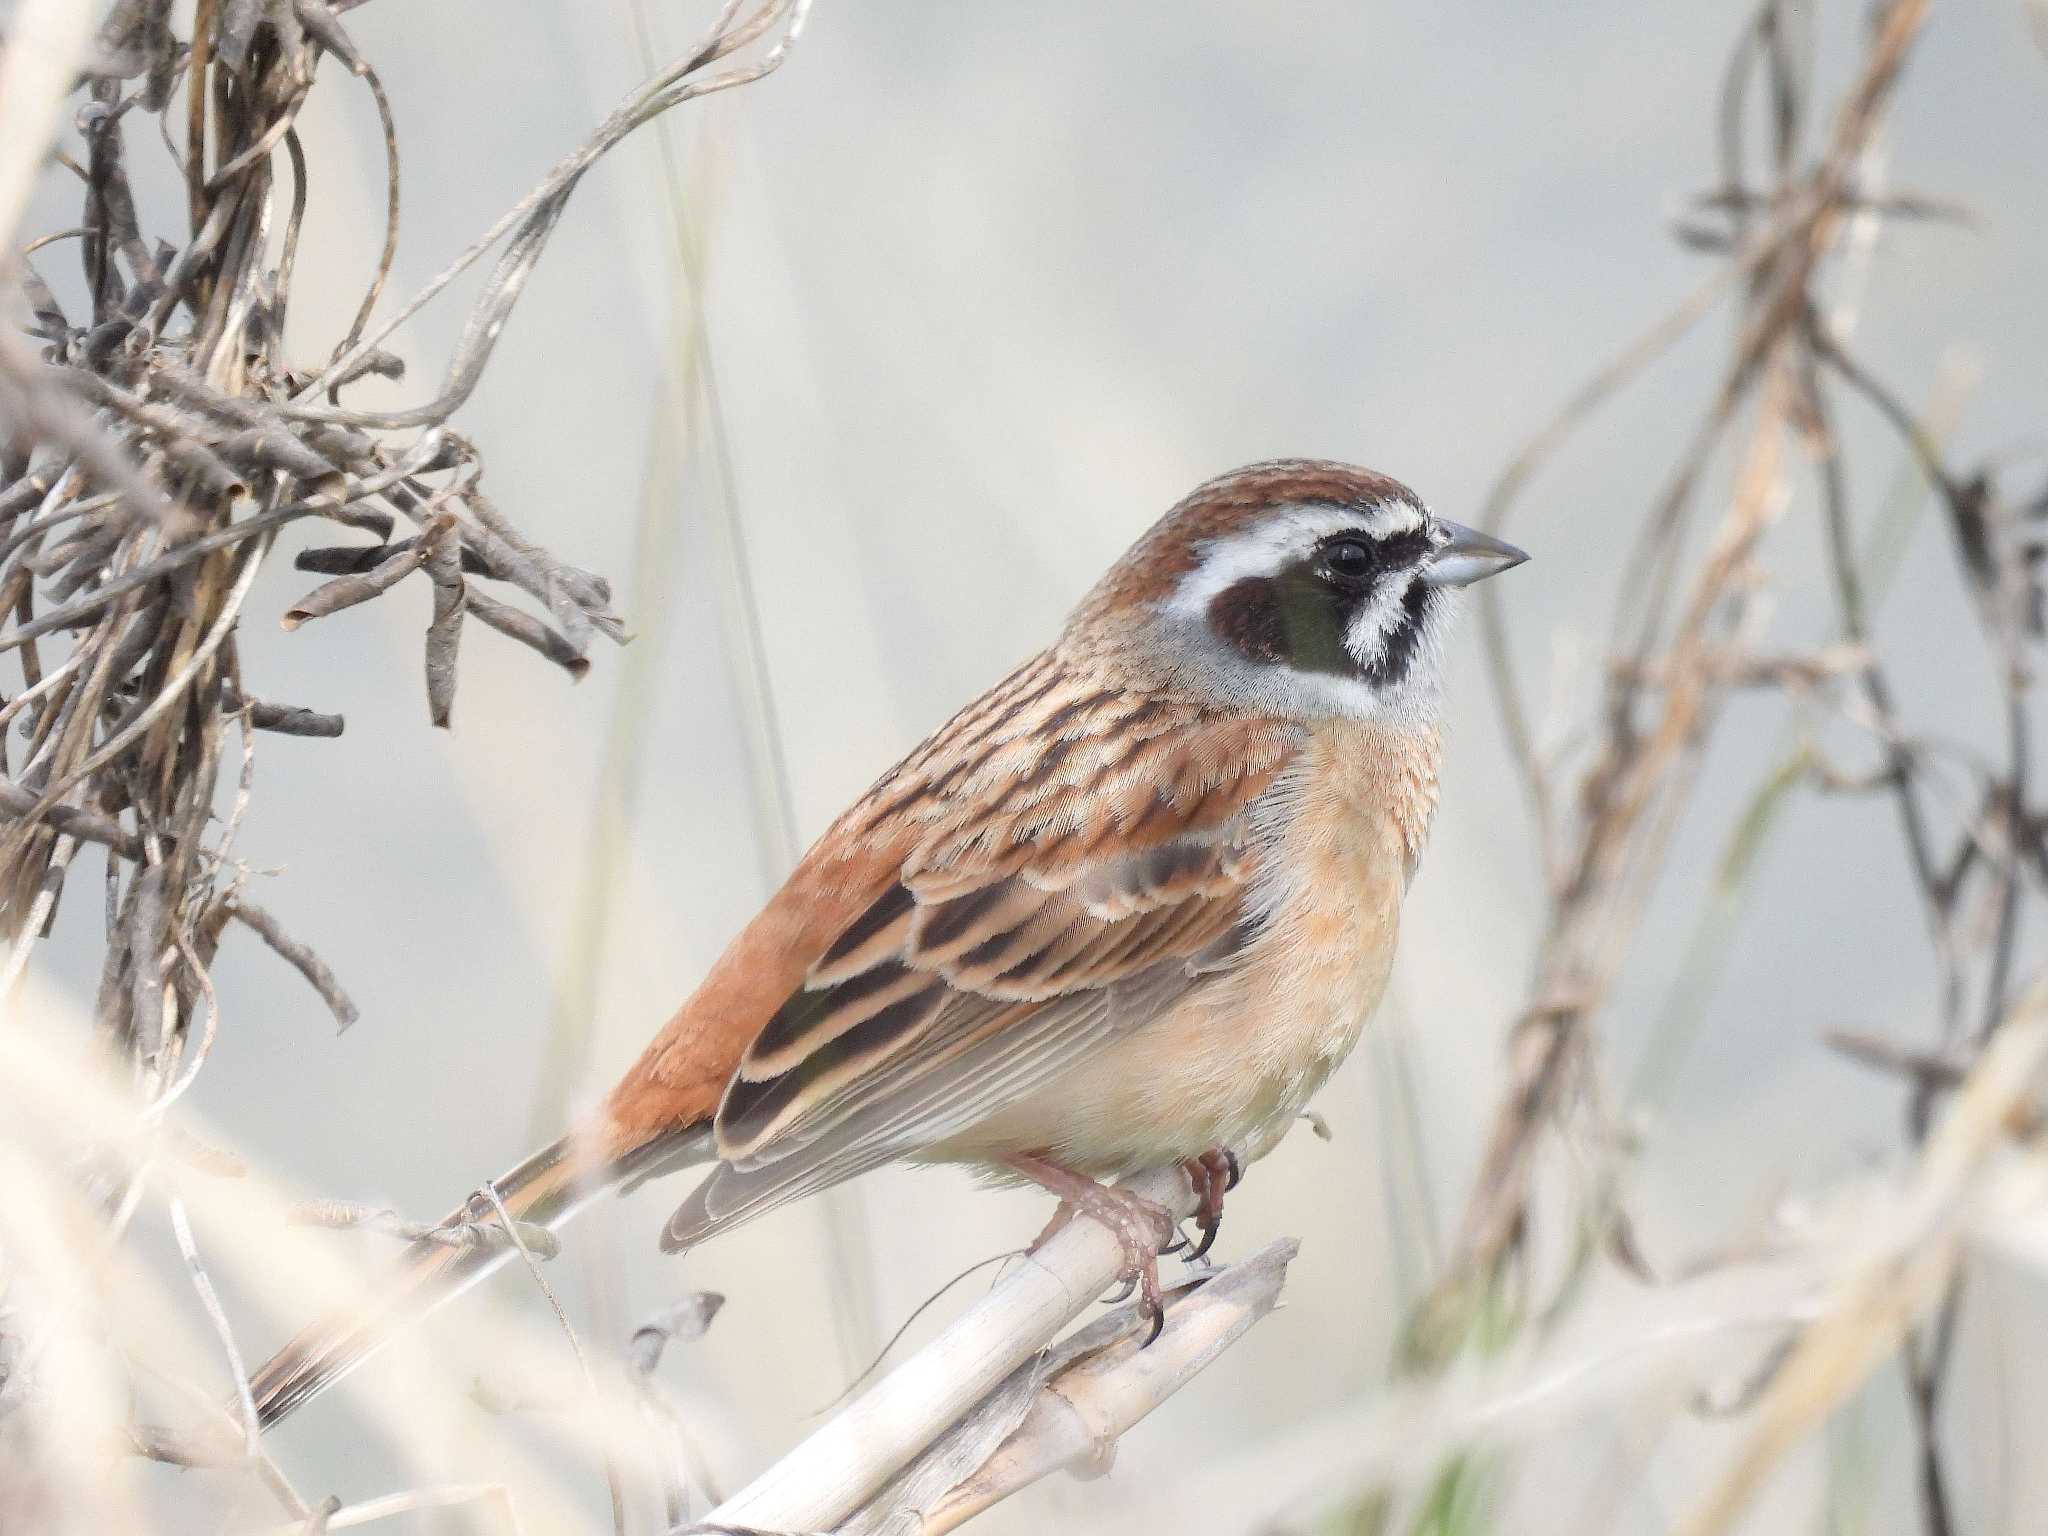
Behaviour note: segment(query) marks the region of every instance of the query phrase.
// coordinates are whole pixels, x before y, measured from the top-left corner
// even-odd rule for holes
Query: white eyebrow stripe
[[[1424,525],[1427,515],[1424,509],[1408,502],[1399,500],[1378,502],[1363,518],[1367,530],[1373,538],[1382,539],[1397,535],[1419,531]]]
[[[1205,615],[1211,600],[1243,579],[1271,575],[1310,553],[1320,540],[1338,532],[1360,531],[1377,540],[1422,529],[1427,513],[1406,501],[1386,501],[1366,510],[1307,504],[1280,510],[1251,530],[1204,543],[1198,563],[1161,607],[1172,615]]]

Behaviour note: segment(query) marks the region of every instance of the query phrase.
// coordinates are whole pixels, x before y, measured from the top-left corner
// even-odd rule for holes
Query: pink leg
[[[1109,1230],[1119,1243],[1124,1266],[1119,1277],[1138,1289],[1142,1310],[1154,1320],[1148,1344],[1163,1330],[1163,1307],[1156,1255],[1171,1236],[1172,1224],[1168,1211],[1143,1198],[1103,1184],[1041,1155],[1022,1154],[1004,1158],[1004,1165],[1058,1196],[1061,1203],[1053,1218],[1032,1245],[1034,1251],[1078,1215],[1086,1216]]]
[[[1197,1157],[1186,1160],[1182,1165],[1190,1180],[1198,1201],[1194,1219],[1202,1235],[1201,1243],[1187,1256],[1189,1260],[1202,1258],[1209,1252],[1220,1229],[1225,1194],[1236,1186],[1241,1177],[1241,1169],[1235,1154],[1226,1148],[1211,1148]]]

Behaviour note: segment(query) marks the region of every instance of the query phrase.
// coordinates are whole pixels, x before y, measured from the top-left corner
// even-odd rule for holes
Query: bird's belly
[[[1393,956],[1402,877],[1381,880],[1347,880],[1306,892],[1248,951],[1242,964],[1199,985],[1165,1013],[1087,1057],[1058,1077],[927,1155],[949,1161],[989,1161],[1012,1153],[1042,1153],[1096,1177],[1110,1177],[1195,1156],[1212,1147],[1233,1147],[1250,1161],[1272,1148],[1355,1044],[1384,988]]]
[[[1237,1147],[1249,1161],[1269,1151],[1355,1043],[1370,1010],[1370,1000],[1357,996],[1346,1007],[1327,1000],[1262,1020],[1264,1038],[1250,1043],[1239,1032],[1248,1021],[1201,1006],[1184,1006],[1087,1059],[1052,1083],[978,1127],[964,1151],[977,1158],[1038,1150],[1077,1170],[1106,1178],[1195,1156],[1210,1147]]]

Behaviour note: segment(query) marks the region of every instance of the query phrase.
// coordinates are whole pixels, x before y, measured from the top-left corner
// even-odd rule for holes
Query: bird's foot
[[[1051,1221],[1033,1242],[1030,1251],[1035,1251],[1080,1215],[1106,1228],[1117,1240],[1122,1258],[1120,1299],[1137,1291],[1141,1313],[1153,1322],[1146,1344],[1157,1339],[1164,1326],[1163,1301],[1156,1260],[1173,1233],[1171,1213],[1155,1203],[1124,1189],[1108,1186],[1041,1156],[1019,1155],[1005,1160],[1010,1168],[1058,1196],[1061,1202]]]
[[[1205,1257],[1215,1241],[1222,1220],[1225,1194],[1236,1187],[1242,1176],[1242,1168],[1236,1154],[1228,1148],[1214,1147],[1183,1163],[1182,1167],[1189,1178],[1198,1202],[1193,1218],[1202,1235],[1200,1243],[1186,1258],[1190,1262]]]

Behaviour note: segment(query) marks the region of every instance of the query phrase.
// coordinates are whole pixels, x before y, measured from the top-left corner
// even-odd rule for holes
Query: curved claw
[[[1188,1159],[1183,1165],[1197,1199],[1195,1219],[1202,1236],[1201,1243],[1185,1256],[1186,1263],[1200,1260],[1209,1253],[1221,1228],[1225,1193],[1236,1186],[1242,1176],[1242,1168],[1236,1153],[1226,1148],[1212,1148],[1197,1157]]]
[[[1166,1210],[1125,1190],[1111,1188],[1040,1155],[1017,1155],[1004,1159],[1008,1167],[1059,1196],[1061,1205],[1032,1248],[1044,1243],[1076,1216],[1084,1216],[1106,1228],[1116,1239],[1123,1258],[1119,1278],[1125,1283],[1110,1301],[1121,1302],[1136,1292],[1142,1312],[1150,1314],[1154,1324],[1145,1344],[1157,1339],[1164,1328],[1163,1303],[1158,1277],[1158,1253],[1173,1251],[1174,1225]]]

